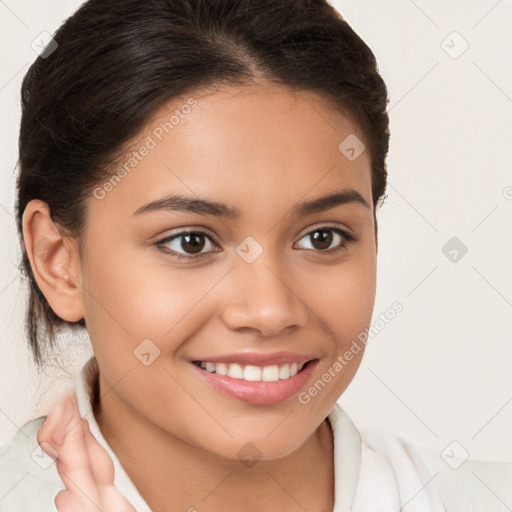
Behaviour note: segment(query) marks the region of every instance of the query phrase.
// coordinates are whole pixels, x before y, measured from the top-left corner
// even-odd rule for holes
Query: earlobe
[[[35,280],[54,312],[63,319],[70,322],[75,322],[80,320],[84,317],[83,312],[82,293],[79,257],[75,242],[62,235],[51,218],[48,205],[40,200],[32,200],[28,204],[24,212],[22,221],[24,242]]]

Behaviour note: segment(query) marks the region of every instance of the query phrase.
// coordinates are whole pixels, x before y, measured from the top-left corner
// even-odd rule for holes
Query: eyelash
[[[169,237],[167,237],[155,243],[155,246],[165,253],[168,254],[177,259],[185,259],[192,260],[205,257],[208,253],[199,253],[196,255],[188,255],[176,252],[165,247],[165,244],[180,237],[191,234],[201,234],[208,238],[213,244],[218,245],[209,233],[199,228],[191,230],[183,231],[175,234]],[[352,243],[358,241],[358,237],[346,231],[336,227],[326,226],[317,226],[303,235],[299,240],[301,240],[307,236],[318,231],[332,231],[338,234],[345,239],[339,246],[333,249],[323,250],[305,249],[308,250],[312,250],[321,254],[334,254],[345,248]]]

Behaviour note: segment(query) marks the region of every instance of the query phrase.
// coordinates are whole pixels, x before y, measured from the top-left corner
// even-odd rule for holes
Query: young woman
[[[385,193],[388,140],[387,92],[371,51],[329,4],[319,0],[89,0],[55,33],[54,40],[32,66],[23,81],[17,213],[24,267],[32,285],[27,330],[36,361],[42,366],[56,328],[67,325],[86,327],[95,355],[82,369],[74,390],[61,396],[47,416],[31,420],[0,453],[0,511],[239,511],[389,511],[498,510],[497,506],[512,506],[509,465],[466,461],[455,471],[433,455],[393,437],[363,437],[336,402],[355,375],[364,352],[364,333],[371,321],[376,285],[377,237],[376,210]],[[474,472],[482,474],[495,495],[470,483]]]

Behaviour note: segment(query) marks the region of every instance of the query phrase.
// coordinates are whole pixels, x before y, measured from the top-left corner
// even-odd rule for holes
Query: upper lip
[[[207,357],[200,359],[196,359],[193,361],[198,361],[220,363],[236,363],[249,365],[264,366],[288,363],[292,363],[303,364],[315,358],[316,356],[286,351],[271,353],[247,352],[235,354]]]

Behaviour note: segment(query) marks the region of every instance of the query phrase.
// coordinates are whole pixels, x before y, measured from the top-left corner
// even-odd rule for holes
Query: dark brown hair
[[[362,130],[371,157],[373,207],[384,197],[387,179],[385,160],[389,142],[388,95],[372,52],[335,9],[323,0],[88,0],[52,35],[58,46],[38,57],[28,70],[21,87],[22,113],[19,141],[19,170],[16,205],[17,226],[22,250],[21,271],[28,277],[30,288],[26,327],[30,346],[37,364],[44,364],[45,349],[53,346],[56,327],[85,326],[84,319],[74,323],[64,321],[54,313],[35,281],[22,236],[22,215],[29,201],[39,199],[48,204],[52,219],[64,232],[80,241],[86,222],[85,198],[108,176],[124,145],[140,131],[153,113],[167,102],[192,91],[223,84],[241,84],[257,76],[294,89],[312,91],[332,101],[339,111],[349,116]],[[41,338],[43,327],[47,337]]]

